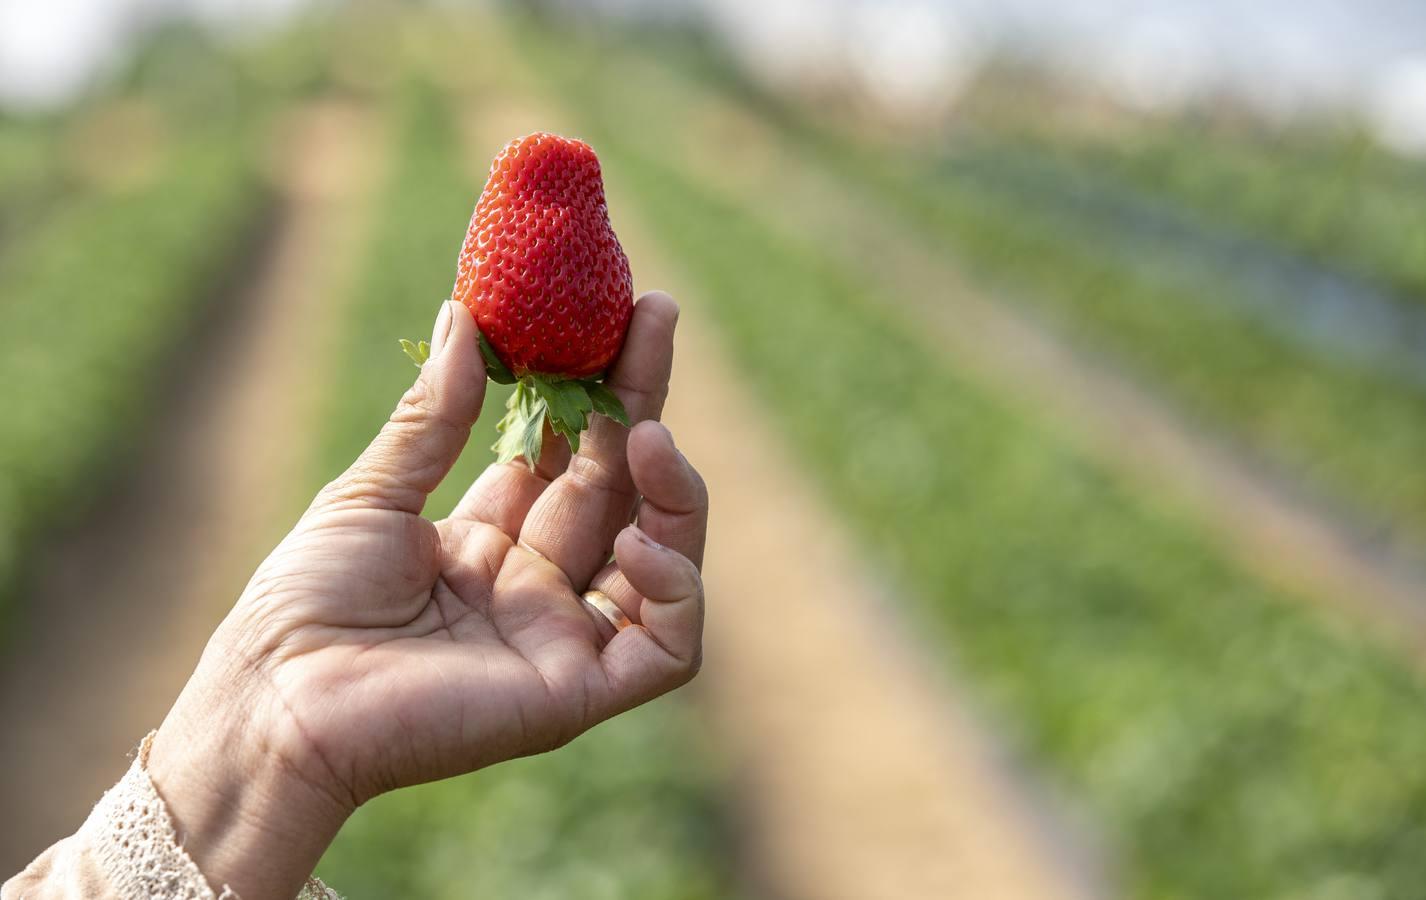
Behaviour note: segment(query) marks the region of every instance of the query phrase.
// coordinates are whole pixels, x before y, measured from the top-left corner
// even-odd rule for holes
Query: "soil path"
[[[691,112],[695,125],[682,134],[686,144],[673,149],[708,181],[757,205],[789,232],[840,250],[848,258],[875,262],[875,271],[897,301],[887,312],[903,318],[965,376],[1024,404],[1077,446],[1135,483],[1147,496],[1169,497],[1218,536],[1221,549],[1246,569],[1292,593],[1362,616],[1388,640],[1406,645],[1418,660],[1426,662],[1426,575],[1422,561],[1371,540],[1353,522],[1268,465],[1251,458],[1097,356],[1079,349],[1042,323],[973,287],[935,242],[910,225],[873,192],[857,188],[798,157],[746,111],[711,96]]]
[[[368,182],[373,123],[370,114],[351,106],[316,101],[291,113],[271,159],[280,200],[261,250],[185,355],[142,458],[110,499],[77,530],[56,539],[44,554],[34,591],[25,599],[24,633],[4,663],[0,710],[7,732],[0,748],[0,806],[7,822],[0,840],[0,874],[16,871],[45,846],[76,828],[99,796],[127,768],[127,755],[146,731],[158,724],[191,670],[206,640],[262,556],[290,523],[308,485],[307,422],[321,394],[322,322],[339,296],[337,278],[359,239],[360,186]]]
[[[616,228],[637,269],[640,290],[676,285],[683,306],[672,391],[665,419],[711,486],[714,502],[705,573],[709,602],[705,668],[696,685],[731,762],[751,892],[784,900],[866,900],[944,897],[1068,900],[1105,895],[1080,848],[1070,846],[1046,817],[944,676],[897,627],[897,608],[857,562],[860,555],[810,489],[794,460],[784,451],[723,354],[686,278],[672,277],[647,230],[627,205],[618,209]],[[569,124],[566,116],[526,103],[504,107],[487,105],[465,125],[470,156],[479,162],[511,135]]]

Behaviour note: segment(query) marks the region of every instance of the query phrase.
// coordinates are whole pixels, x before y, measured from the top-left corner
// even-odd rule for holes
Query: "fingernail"
[[[452,310],[452,301],[447,300],[443,302],[434,326],[430,343],[430,358],[434,359],[439,356],[453,325]]]
[[[653,540],[637,526],[629,526],[635,537],[639,542],[651,549],[666,554],[665,559],[675,563],[679,571],[679,576],[685,586],[677,592],[678,598],[692,596],[699,591],[701,578],[697,567],[678,552]]]
[[[668,551],[667,547],[655,541],[651,538],[637,526],[630,526],[630,529],[638,541],[651,549],[659,551]]]

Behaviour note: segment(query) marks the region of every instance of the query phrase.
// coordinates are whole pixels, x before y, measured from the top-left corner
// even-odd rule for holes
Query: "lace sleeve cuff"
[[[102,797],[77,834],[51,848],[23,873],[4,886],[5,898],[60,898],[98,895],[97,878],[107,882],[102,895],[120,900],[239,900],[238,895],[225,885],[215,892],[186,851],[165,805],[145,768],[153,736],[151,732],[140,745],[134,762],[122,779]],[[313,877],[299,895],[298,900],[340,900],[340,896]]]

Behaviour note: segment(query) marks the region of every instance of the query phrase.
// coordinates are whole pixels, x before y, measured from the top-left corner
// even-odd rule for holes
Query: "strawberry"
[[[540,132],[511,142],[494,160],[487,185],[477,203],[459,259],[453,298],[467,304],[499,358],[517,376],[534,373],[578,380],[604,371],[620,350],[632,311],[632,282],[627,259],[610,225],[598,159],[589,144]]]
[[[478,325],[488,374],[494,381],[515,385],[495,448],[500,463],[522,455],[532,467],[539,457],[544,424],[567,439],[575,451],[591,414],[602,414],[628,425],[627,416],[617,397],[599,379],[619,353],[633,313],[632,281],[628,261],[610,225],[599,161],[589,144],[547,133],[537,133],[512,141],[494,158],[487,184],[477,203],[458,259],[457,276],[452,297],[470,308]],[[419,348],[403,345],[420,360]]]

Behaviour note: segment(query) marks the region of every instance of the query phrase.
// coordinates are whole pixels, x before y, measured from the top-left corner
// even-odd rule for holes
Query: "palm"
[[[553,747],[584,729],[597,692],[607,691],[599,661],[603,641],[567,580],[547,593],[508,590],[500,585],[518,565],[548,565],[518,550],[503,531],[452,518],[430,529],[440,538],[435,581],[414,593],[408,580],[365,552],[372,546],[389,547],[396,558],[420,558],[423,526],[402,521],[409,513],[370,511],[315,522],[308,538],[322,541],[342,563],[332,572],[301,572],[324,586],[321,592],[296,601],[312,607],[314,621],[292,630],[288,645],[294,652],[273,672],[287,710],[309,734],[334,693],[347,698],[324,728],[333,738],[323,755],[337,772],[364,772],[352,792],[363,798],[406,784],[461,773],[502,759]],[[404,591],[409,600],[398,605],[385,600]],[[354,571],[345,560],[368,560]]]
[[[697,591],[692,561],[702,557],[702,486],[658,428],[628,430],[601,419],[576,459],[552,447],[534,473],[518,462],[489,468],[448,518],[434,524],[418,515],[420,502],[449,466],[433,464],[373,487],[370,468],[360,463],[325,491],[299,525],[258,572],[239,608],[243,621],[281,609],[267,669],[278,700],[266,711],[312,744],[333,778],[359,802],[392,788],[466,772],[500,760],[554,748],[607,717],[679,684],[696,670],[701,604],[680,602],[683,578]],[[611,380],[636,418],[656,418],[667,382],[672,320],[660,322],[657,304],[635,321],[628,346]],[[608,594],[638,627],[618,632],[580,599],[591,586]],[[646,497],[639,524],[682,556],[625,531],[640,492]],[[406,441],[400,409],[369,455],[389,456],[382,439]],[[441,397],[409,396],[402,408],[420,409]],[[459,449],[465,435],[440,434]],[[438,383],[423,389],[436,394],[452,387]],[[451,451],[426,447],[433,460]],[[647,600],[634,583],[662,599]],[[442,358],[449,367],[473,361]]]

